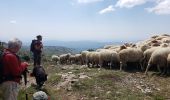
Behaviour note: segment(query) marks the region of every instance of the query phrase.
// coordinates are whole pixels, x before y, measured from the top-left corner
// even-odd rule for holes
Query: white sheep
[[[118,53],[116,51],[106,50],[104,52],[104,50],[100,52],[99,59],[99,63],[101,67],[104,67],[104,65],[108,66],[106,65],[110,66],[110,69],[114,64],[114,67],[118,66],[120,62],[120,59]]]
[[[160,48],[154,51],[151,56],[148,63],[145,73],[146,75],[147,73],[147,72],[152,65],[156,65],[159,72],[163,74],[166,72],[167,68],[167,59],[168,55],[170,52],[170,47],[166,47],[168,48]],[[164,68],[164,69],[163,73],[160,68]]]
[[[93,68],[95,64],[98,68],[99,66],[99,60],[100,52],[92,52],[90,56],[91,56],[91,60],[92,66]]]
[[[60,58],[60,57],[56,55],[52,55],[51,58],[51,60],[57,63],[59,62]]]
[[[63,54],[59,56],[60,58],[60,62],[61,64],[65,64],[68,63],[70,55],[72,54],[68,53],[67,54]]]
[[[70,55],[69,60],[70,64],[76,63],[75,62],[75,55]]]
[[[127,62],[134,62],[139,64],[142,70],[143,70],[142,64],[143,54],[142,50],[141,49],[133,48],[126,48],[128,49],[124,49],[119,52],[120,60],[121,65],[120,66],[120,70],[122,70],[122,68],[127,66]]]
[[[83,51],[81,52],[82,58],[82,63],[85,64],[86,64],[86,56],[89,51]]]
[[[157,49],[161,47],[153,47],[149,49],[148,48],[145,52],[144,50],[143,56],[144,54],[143,63],[143,67],[147,66],[147,64],[150,58],[152,53]]]
[[[75,63],[78,64],[83,64],[82,55],[80,54],[75,54]]]

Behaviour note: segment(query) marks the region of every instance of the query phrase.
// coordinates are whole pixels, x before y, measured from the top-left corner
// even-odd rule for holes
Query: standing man
[[[19,39],[15,38],[11,40],[9,40],[8,45],[8,49],[4,49],[4,55],[2,59],[1,59],[3,67],[2,70],[3,81],[2,82],[0,85],[0,91],[2,91],[2,96],[1,94],[0,98],[2,98],[2,100],[17,100],[17,98],[19,90],[19,85],[22,77],[21,76],[26,69],[27,69],[28,65],[28,63],[26,62],[21,62],[19,57],[16,53],[20,50],[22,43]]]
[[[34,64],[34,66],[39,65],[41,65],[41,55],[43,46],[42,41],[42,37],[43,36],[39,35],[35,38],[37,38],[37,40],[33,40],[31,44],[31,50],[33,54]]]

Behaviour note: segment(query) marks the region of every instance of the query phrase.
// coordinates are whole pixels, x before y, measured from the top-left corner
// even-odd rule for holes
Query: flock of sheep
[[[109,45],[104,46],[104,48],[98,49],[94,51],[83,51],[79,54],[77,54],[73,55],[69,53],[67,54],[63,54],[58,56],[56,55],[52,55],[52,60],[61,64],[79,64],[86,65],[89,67],[107,67],[107,66],[111,68],[120,68],[120,70],[126,70],[128,65],[129,68],[130,67],[135,67],[133,66],[129,66],[129,65],[133,64],[137,68],[140,70],[146,71],[145,72],[146,75],[147,73],[147,71],[151,68],[149,67],[156,68],[162,74],[167,74],[170,66],[170,35],[166,34],[161,34],[163,35],[156,35],[144,41],[139,42],[134,44],[135,43],[123,43],[125,44],[119,46]]]

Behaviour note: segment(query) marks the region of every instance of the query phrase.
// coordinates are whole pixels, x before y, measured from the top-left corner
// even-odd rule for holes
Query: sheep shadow
[[[122,69],[126,72],[130,73],[143,72],[145,71],[141,69],[139,64],[130,62],[127,62],[127,66],[123,68],[125,69]]]

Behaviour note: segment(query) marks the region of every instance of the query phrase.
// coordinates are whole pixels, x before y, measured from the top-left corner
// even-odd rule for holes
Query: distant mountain
[[[74,54],[79,52],[74,49],[69,48],[60,46],[44,46],[43,51],[44,54],[50,55],[57,54],[55,55],[60,55],[65,53],[69,53]],[[30,47],[28,46],[23,46],[21,49],[21,51],[28,52],[26,53],[30,52]]]
[[[78,51],[80,51],[90,49],[95,49],[104,47],[106,45],[111,45],[109,44],[115,45],[122,44],[122,42],[102,42],[88,41],[62,41],[50,40],[48,41],[43,41],[44,45],[51,46],[61,46],[69,48],[72,48]]]
[[[106,45],[119,45],[123,43],[124,42],[104,42],[88,41],[63,41],[49,40],[45,40],[47,41],[43,41],[44,46],[48,47],[49,48],[54,48],[52,49],[56,48],[60,50],[64,50],[61,48],[65,48],[67,50],[69,49],[70,50],[74,53],[78,53],[82,51],[82,50],[86,50],[91,49],[95,50],[99,48],[102,48]],[[24,45],[29,46],[30,46],[31,43],[25,42]]]

